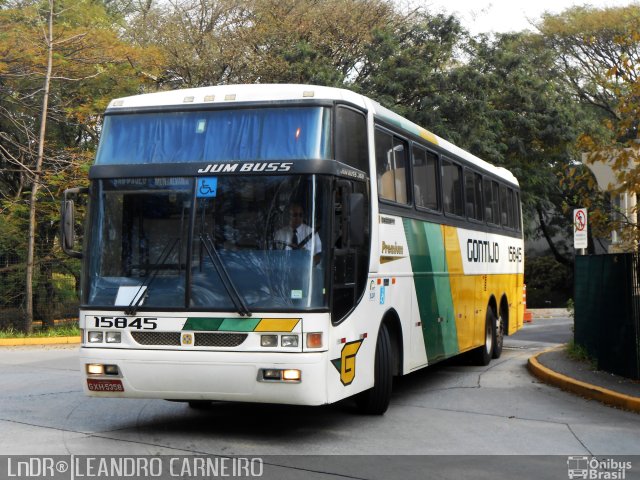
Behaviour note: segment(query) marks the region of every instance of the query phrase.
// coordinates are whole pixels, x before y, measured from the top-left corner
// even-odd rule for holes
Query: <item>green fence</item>
[[[599,255],[577,256],[575,263],[575,343],[584,347],[590,356],[597,360],[598,368],[619,375],[640,380],[640,308],[639,259],[637,254]]]

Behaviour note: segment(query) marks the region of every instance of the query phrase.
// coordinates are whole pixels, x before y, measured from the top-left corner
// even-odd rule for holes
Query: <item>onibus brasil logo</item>
[[[595,457],[581,456],[569,456],[567,460],[568,475],[569,479],[583,479],[622,480],[626,479],[626,472],[632,468],[631,461],[623,461],[612,459],[599,459]]]

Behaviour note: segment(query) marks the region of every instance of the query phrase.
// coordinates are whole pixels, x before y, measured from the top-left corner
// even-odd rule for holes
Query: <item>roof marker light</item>
[[[303,94],[303,98],[311,98],[315,96],[315,92],[313,91],[304,91]]]
[[[207,102],[213,102],[215,99],[215,95],[207,95],[204,97],[204,101]]]
[[[236,94],[226,94],[224,99],[226,100],[224,101],[232,101],[236,100]]]
[[[194,101],[194,97],[192,96],[185,96],[183,99],[183,103],[192,103]]]

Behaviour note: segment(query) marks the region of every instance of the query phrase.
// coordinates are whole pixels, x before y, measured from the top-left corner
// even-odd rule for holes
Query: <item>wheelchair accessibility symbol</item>
[[[198,179],[197,188],[197,198],[209,198],[216,197],[217,189],[217,177],[205,177]]]

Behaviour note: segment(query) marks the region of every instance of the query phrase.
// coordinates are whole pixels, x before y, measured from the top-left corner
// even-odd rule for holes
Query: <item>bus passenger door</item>
[[[333,212],[333,225],[331,250],[332,266],[332,321],[337,324],[355,307],[362,294],[367,277],[369,238],[369,214],[367,189],[365,183],[342,180],[338,180],[334,189]]]

